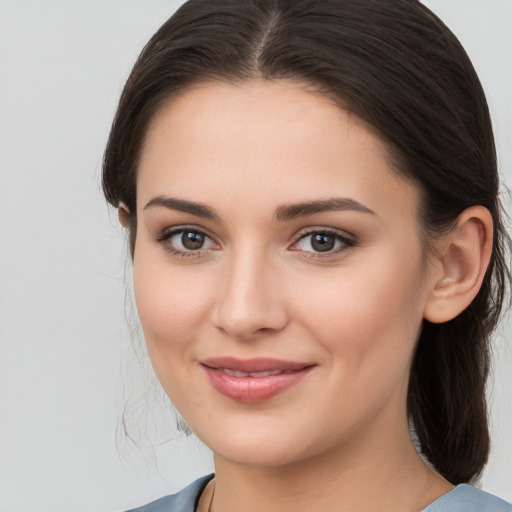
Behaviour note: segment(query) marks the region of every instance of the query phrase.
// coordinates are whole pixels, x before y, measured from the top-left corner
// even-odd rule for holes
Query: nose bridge
[[[257,248],[248,244],[238,248],[227,258],[224,276],[216,307],[215,322],[218,328],[236,338],[246,339],[258,333],[281,330],[287,322],[285,305],[280,292],[280,273],[272,259],[261,247]]]

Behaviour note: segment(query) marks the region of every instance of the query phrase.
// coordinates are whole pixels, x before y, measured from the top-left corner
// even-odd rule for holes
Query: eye
[[[213,249],[217,249],[218,246],[207,234],[200,230],[192,228],[175,228],[166,231],[160,235],[156,237],[156,241],[164,246],[165,249],[175,255],[187,257],[200,255],[204,252]]]
[[[180,243],[183,248],[187,250],[197,250],[203,248],[204,245],[207,238],[203,233],[191,231],[183,231],[182,233],[174,235],[170,240],[175,244]]]
[[[355,241],[352,239],[336,231],[330,230],[315,230],[302,234],[296,243],[291,248],[292,250],[296,250],[308,253],[319,254],[317,255],[325,254],[327,255],[340,252],[355,245]]]

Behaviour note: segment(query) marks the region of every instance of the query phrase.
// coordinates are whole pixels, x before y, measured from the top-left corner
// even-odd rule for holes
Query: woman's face
[[[149,128],[141,160],[137,187],[138,223],[134,261],[134,283],[136,300],[152,364],[163,387],[194,432],[222,459],[252,465],[275,466],[354,447],[359,441],[378,440],[407,429],[406,396],[411,360],[431,287],[417,222],[418,190],[390,169],[382,142],[363,122],[320,96],[289,82],[261,82],[232,85],[215,83],[193,89],[160,110]]]

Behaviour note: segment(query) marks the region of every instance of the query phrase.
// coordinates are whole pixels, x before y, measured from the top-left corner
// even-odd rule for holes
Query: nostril
[[[287,323],[283,314],[283,319],[277,319],[274,315],[270,316],[263,315],[259,316],[254,315],[245,319],[221,318],[216,324],[216,328],[225,334],[231,337],[243,340],[247,340],[271,335],[282,330]]]

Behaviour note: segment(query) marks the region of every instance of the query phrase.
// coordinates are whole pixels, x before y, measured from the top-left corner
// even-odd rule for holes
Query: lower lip
[[[265,401],[283,392],[301,381],[313,368],[313,366],[306,367],[302,369],[272,376],[254,377],[236,377],[222,372],[222,371],[203,365],[210,383],[219,393],[232,400],[245,403],[256,403]]]

